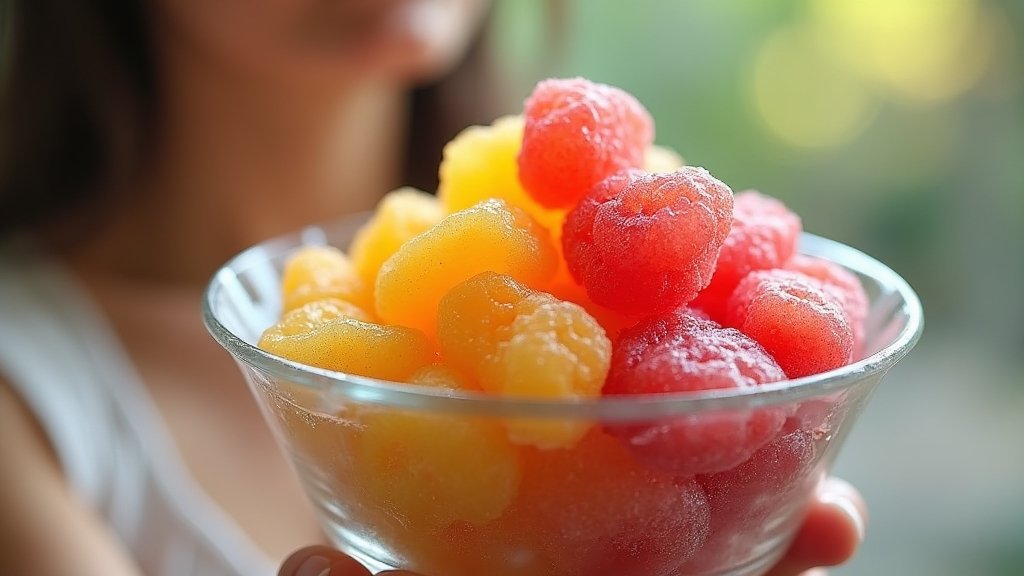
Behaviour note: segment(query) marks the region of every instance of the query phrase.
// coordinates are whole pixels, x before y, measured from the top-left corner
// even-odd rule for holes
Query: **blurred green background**
[[[573,1],[507,0],[496,3],[495,39],[516,100],[544,76],[580,75],[626,88],[644,102],[657,121],[658,141],[679,151],[689,163],[703,166],[737,190],[755,188],[782,199],[803,216],[805,229],[856,246],[892,266],[916,288],[924,304],[927,328],[920,344],[879,389],[840,456],[836,472],[861,488],[872,510],[868,538],[855,560],[833,575],[896,574],[944,576],[1024,574],[1024,368],[1024,8],[1020,0],[633,0],[579,0]]]

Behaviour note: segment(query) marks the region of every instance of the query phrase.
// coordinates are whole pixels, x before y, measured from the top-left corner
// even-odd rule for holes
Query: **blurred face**
[[[480,22],[488,0],[156,0],[157,48],[190,66],[200,59],[227,74],[239,74],[255,79],[289,83],[298,86],[321,86],[340,85],[369,78],[383,79],[404,84],[427,80],[441,74],[459,59]]]

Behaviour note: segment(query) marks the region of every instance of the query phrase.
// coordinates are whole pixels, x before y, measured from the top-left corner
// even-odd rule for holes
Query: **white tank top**
[[[0,245],[0,373],[20,394],[47,434],[73,490],[111,526],[147,576],[258,576],[275,574],[276,567],[194,481],[174,445],[169,432],[113,330],[86,292],[66,270],[33,250],[27,242]]]

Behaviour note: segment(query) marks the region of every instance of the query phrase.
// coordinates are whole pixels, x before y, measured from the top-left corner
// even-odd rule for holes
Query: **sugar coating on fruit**
[[[552,574],[579,576],[614,574],[618,576],[646,576],[671,573],[696,552],[705,540],[709,518],[704,493],[693,480],[681,480],[652,471],[636,462],[618,440],[595,429],[570,450],[529,451],[524,454],[524,473],[520,491],[510,511],[515,521],[529,527],[554,568]]]
[[[846,365],[851,360],[853,348],[853,335],[850,323],[837,298],[823,289],[817,281],[797,272],[776,269],[751,273],[740,282],[729,301],[729,323],[761,344],[775,359],[789,378],[797,378],[827,371]]]
[[[277,323],[266,330],[262,336],[262,340],[279,339],[283,337],[301,335],[314,330],[327,322],[338,319],[349,318],[365,322],[372,322],[372,317],[365,311],[351,303],[333,298],[328,298],[311,302],[285,313]]]
[[[720,323],[725,320],[728,299],[742,278],[752,271],[781,267],[795,252],[802,227],[800,218],[780,201],[755,191],[746,191],[735,195],[732,226],[720,250],[710,283],[698,296],[694,304]]]
[[[559,300],[549,294],[531,290],[507,276],[493,273],[484,273],[456,286],[442,299],[438,314],[438,338],[446,358],[475,376],[483,390],[505,396],[540,398],[586,398],[600,395],[611,357],[611,344],[600,324],[578,305]],[[516,419],[508,422],[509,433],[514,442],[546,448],[571,446],[587,431],[589,424],[565,421]]]
[[[420,329],[428,334],[435,334],[438,304],[443,296],[456,285],[485,271],[507,274],[527,285],[541,285],[552,277],[558,266],[557,254],[547,233],[527,214],[501,200],[491,199],[449,215],[428,231],[407,241],[381,268],[376,281],[375,306],[377,315],[386,322]]]
[[[354,237],[349,250],[352,263],[368,286],[373,286],[381,265],[407,241],[436,225],[445,216],[445,211],[435,197],[413,188],[401,188],[387,194],[378,204],[369,221],[360,228]]]
[[[332,307],[329,302],[316,302],[287,314],[279,323],[264,331],[258,346],[268,352],[300,363],[330,370],[393,381],[402,381],[434,359],[435,354],[423,333],[413,329],[397,326],[387,326],[359,320],[351,316],[344,315],[341,308]]]
[[[671,311],[689,302],[710,280],[718,253],[730,230],[733,206],[732,191],[702,168],[684,167],[674,173],[650,174],[634,171],[621,172],[596,185],[566,217],[562,238],[564,255],[570,271],[596,303],[620,312],[639,315]]]
[[[365,283],[345,254],[336,248],[325,246],[306,246],[296,251],[286,262],[282,275],[283,310],[287,312],[310,302],[326,298],[334,298],[349,302],[364,310],[372,310],[372,300],[369,286]]]
[[[812,434],[798,430],[779,437],[753,454],[750,459],[732,469],[714,474],[698,476],[696,480],[706,493],[710,510],[710,527],[708,539],[702,548],[684,567],[685,571],[697,573],[745,563],[764,552],[758,548],[784,537],[788,524],[783,519],[800,513],[803,503],[817,479],[813,474],[818,454]]]
[[[643,170],[647,172],[657,173],[664,172],[674,172],[686,164],[681,155],[671,148],[657,145],[651,145],[645,150],[644,157]]]
[[[785,263],[784,268],[801,273],[820,282],[824,290],[836,298],[845,312],[853,333],[855,355],[861,352],[864,342],[864,324],[869,308],[869,301],[863,286],[855,275],[837,264],[807,255],[796,254]]]
[[[509,442],[500,424],[492,419],[462,415],[443,415],[387,408],[365,412],[361,418],[362,431],[356,460],[361,483],[366,489],[370,504],[383,510],[411,531],[440,531],[454,522],[482,524],[500,517],[517,492],[521,474],[520,457],[517,448]],[[410,383],[449,389],[463,389],[470,385],[462,375],[442,365],[432,365],[421,370],[410,378]]]
[[[649,318],[622,332],[614,347],[611,366],[604,389],[606,395],[694,392],[719,389],[745,389],[785,379],[785,374],[768,353],[755,341],[738,331],[678,311]],[[625,440],[637,458],[656,468],[685,476],[726,470],[746,460],[758,449],[776,436],[788,414],[788,408],[767,407],[754,409],[701,414],[639,424],[608,425],[608,430]]]
[[[524,110],[525,125],[521,150],[518,157],[519,177],[524,187],[537,202],[549,208],[569,208],[601,180],[624,169],[643,167],[645,152],[653,140],[654,124],[648,112],[635,98],[620,89],[579,78],[567,79],[553,79],[540,82],[526,102]]]

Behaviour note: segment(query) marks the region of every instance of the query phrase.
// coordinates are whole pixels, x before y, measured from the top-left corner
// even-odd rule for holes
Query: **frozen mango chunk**
[[[282,276],[283,311],[287,312],[310,302],[326,298],[334,298],[348,302],[364,310],[372,310],[370,286],[364,282],[345,254],[336,248],[325,246],[309,246],[298,249],[287,261]]]
[[[354,236],[349,252],[352,263],[362,278],[368,285],[372,286],[381,265],[407,241],[431,228],[441,220],[445,214],[444,209],[435,197],[416,189],[406,187],[388,193],[378,204],[373,216]]]
[[[375,305],[377,315],[386,322],[415,328],[432,335],[436,328],[438,302],[452,287],[482,272],[489,271],[507,274],[528,285],[538,285],[551,278],[558,266],[557,254],[547,233],[526,213],[500,200],[488,200],[465,210],[451,214],[425,233],[411,239],[383,264],[376,280]]]
[[[542,398],[585,398],[599,396],[610,364],[611,344],[600,324],[579,305],[559,300],[549,294],[531,290],[508,276],[485,272],[457,286],[442,300],[439,311],[438,337],[446,357],[475,376],[485,391],[507,396]],[[548,448],[571,446],[589,430],[589,423],[565,421],[517,420],[507,422],[510,437],[514,442]]]
[[[293,361],[330,370],[393,381],[402,381],[433,360],[435,355],[425,335],[413,329],[397,326],[385,326],[360,320],[351,315],[353,310],[326,300],[305,305],[286,314],[279,323],[266,330],[260,340],[259,347],[266,351]]]
[[[382,407],[379,411],[363,413],[364,430],[360,441],[357,473],[373,506],[384,510],[412,532],[438,532],[456,521],[477,525],[499,518],[516,495],[521,474],[519,450],[509,442],[500,424],[496,420],[464,415],[433,414]],[[473,386],[464,376],[443,365],[431,365],[409,378],[415,384],[452,389],[460,389]]]

